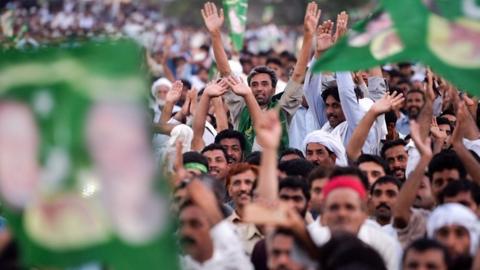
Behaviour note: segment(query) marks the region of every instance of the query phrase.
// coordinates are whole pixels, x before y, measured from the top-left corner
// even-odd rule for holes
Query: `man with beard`
[[[425,269],[446,270],[450,269],[451,260],[447,250],[444,246],[437,241],[430,239],[422,238],[415,241],[405,249],[402,261],[402,270],[414,270]]]
[[[304,146],[302,150],[305,151],[305,155],[307,160],[312,162],[317,166],[321,165],[322,166],[331,168],[336,165],[341,166],[346,166],[347,164],[345,149],[339,137],[338,137],[333,134],[326,132],[322,130],[316,130],[316,131],[309,133],[305,139],[303,144]]]
[[[263,111],[273,108],[277,106],[281,108],[282,138],[280,146],[281,150],[288,148],[288,129],[287,125],[298,108],[302,101],[302,83],[306,70],[311,47],[320,15],[317,5],[313,2],[307,9],[304,26],[305,31],[302,48],[292,75],[286,86],[283,94],[279,100],[273,100],[272,97],[274,95],[278,80],[277,76],[273,70],[265,66],[258,66],[253,69],[248,77],[248,87],[243,87],[241,92],[230,85],[233,92],[229,92],[225,94],[225,100],[230,112],[230,116],[235,128],[245,135],[247,143],[246,152],[260,150],[260,146],[256,143],[256,137],[253,128],[258,115]],[[213,50],[218,69],[222,76],[232,75],[232,70],[230,67],[227,55],[224,49],[220,30],[224,21],[223,9],[219,13],[214,3],[207,2],[202,10],[202,14],[205,25],[211,37]],[[234,74],[238,76],[241,74]]]
[[[426,102],[425,95],[421,90],[416,89],[412,89],[407,92],[405,98],[405,107],[406,115],[401,113],[400,118],[399,116],[396,124],[396,128],[401,134],[406,135],[410,133],[409,126],[409,120],[415,120],[421,111]]]
[[[399,140],[389,141],[384,144],[381,151],[381,155],[383,159],[387,161],[389,169],[392,173],[394,177],[395,177],[402,182],[404,182],[406,178],[406,171],[408,159],[408,154],[405,148],[406,144],[404,140],[398,139]]]
[[[242,222],[245,206],[249,204],[252,200],[253,191],[256,185],[256,181],[258,174],[257,168],[247,163],[238,163],[231,167],[226,178],[226,189],[235,207],[233,213],[226,219],[235,225],[237,234],[238,234],[242,242],[245,252],[250,255],[254,246],[263,236],[256,226],[253,224]]]
[[[392,220],[392,210],[396,202],[399,191],[401,187],[400,182],[396,179],[390,176],[385,176],[380,178],[371,186],[370,193],[369,203],[370,207],[370,212],[376,222],[389,234],[396,238],[396,233],[391,224]]]
[[[235,130],[227,129],[219,132],[215,138],[215,143],[222,145],[227,151],[229,159],[229,163],[233,164],[238,163],[243,161],[245,152],[246,142],[244,135],[240,132]]]
[[[252,265],[243,250],[241,243],[236,234],[232,224],[224,219],[219,207],[219,203],[212,192],[197,179],[192,180],[186,179],[182,181],[186,187],[188,195],[190,199],[180,207],[179,218],[179,233],[180,241],[183,247],[184,254],[181,258],[181,263],[184,269],[203,269],[207,270],[236,269],[253,269]]]
[[[298,270],[303,269],[303,267],[290,258],[294,248],[295,238],[293,233],[287,230],[277,229],[271,236],[270,242],[268,246],[268,260],[267,264],[269,270]]]
[[[305,180],[301,178],[295,177],[288,177],[280,181],[278,194],[280,201],[288,203],[290,207],[294,208],[303,218],[306,218],[308,202],[310,198],[308,187]]]

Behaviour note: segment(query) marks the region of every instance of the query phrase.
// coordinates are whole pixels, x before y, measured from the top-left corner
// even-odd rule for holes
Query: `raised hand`
[[[334,38],[332,34],[333,32],[333,22],[329,20],[324,22],[323,21],[322,25],[318,26],[317,30],[316,45],[316,50],[317,58],[320,53],[321,53],[329,49],[334,43]]]
[[[223,24],[224,20],[224,13],[222,8],[219,12],[218,12],[215,4],[211,2],[204,3],[204,7],[201,11],[202,15],[205,25],[210,33],[212,33],[219,32]]]
[[[439,129],[438,122],[437,124],[436,118],[432,118],[432,122],[430,127],[430,131],[434,138],[438,140],[443,140],[447,139],[448,136],[446,132]]]
[[[431,141],[430,137],[427,136],[425,140],[422,141],[421,136],[420,127],[419,123],[414,120],[410,120],[410,133],[411,137],[415,144],[415,145],[421,156],[430,157],[434,154],[433,153],[431,147]]]
[[[344,11],[341,12],[341,13],[337,15],[336,30],[334,39],[336,43],[347,31],[348,29],[348,21],[349,17],[347,13]]]
[[[372,110],[378,115],[388,112],[392,110],[398,110],[402,105],[405,99],[401,93],[394,92],[393,94],[386,94],[372,105],[371,110]]]
[[[236,95],[243,97],[244,97],[247,95],[252,93],[251,88],[240,78],[238,78],[233,76],[229,76],[225,78],[228,85],[233,91]]]
[[[171,90],[167,92],[166,98],[166,102],[177,103],[179,99],[180,99],[182,94],[183,84],[182,82],[178,80],[173,83]]]
[[[313,2],[310,2],[307,7],[305,16],[304,21],[304,29],[305,35],[309,35],[313,36],[317,27],[321,13],[321,9],[318,9],[317,3]]]
[[[276,109],[272,109],[261,115],[260,119],[257,120],[255,127],[255,131],[257,143],[265,149],[277,149],[280,143],[282,131],[281,123],[280,122],[279,113]]]
[[[213,82],[208,83],[204,91],[204,94],[208,95],[211,98],[221,96],[227,91],[228,87],[228,85],[224,78],[222,80],[215,82],[211,81]]]

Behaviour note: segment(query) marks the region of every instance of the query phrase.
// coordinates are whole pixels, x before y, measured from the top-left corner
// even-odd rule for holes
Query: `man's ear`
[[[336,156],[334,153],[330,153],[329,156],[330,160],[331,159],[333,166],[335,166],[337,157]]]

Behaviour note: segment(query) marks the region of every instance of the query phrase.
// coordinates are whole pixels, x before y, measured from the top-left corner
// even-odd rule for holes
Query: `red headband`
[[[366,193],[365,189],[362,184],[359,180],[352,177],[346,176],[338,176],[340,177],[335,177],[329,180],[323,189],[323,197],[326,199],[329,193],[334,190],[338,188],[348,188],[353,190],[357,193],[358,193],[361,199],[365,199],[367,194]]]

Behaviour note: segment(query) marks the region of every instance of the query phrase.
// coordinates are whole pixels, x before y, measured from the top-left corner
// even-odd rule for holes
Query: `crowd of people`
[[[213,3],[205,3],[202,14],[211,42],[203,47],[206,59],[195,63],[176,60],[175,70],[167,65],[168,55],[150,59],[153,76],[164,76],[154,81],[152,88],[155,133],[154,148],[160,162],[170,161],[174,203],[172,211],[179,217],[178,236],[182,247],[181,262],[184,269],[474,269],[480,268],[478,258],[480,183],[480,135],[478,127],[478,101],[419,63],[397,63],[356,72],[314,73],[310,68],[348,29],[348,14],[342,11],[335,22],[329,21],[319,22],[320,10],[315,3],[310,3],[306,11],[301,49],[295,55],[286,51],[251,52],[247,47],[241,52],[225,51],[222,30],[225,16]],[[212,77],[212,65],[218,70],[218,75]]]
[[[2,15],[2,38],[16,37],[15,46],[37,45],[69,35],[95,36],[97,32],[133,37],[146,47],[145,61],[152,79],[150,108],[153,116],[153,149],[157,163],[169,175],[172,203],[172,216],[178,217],[177,235],[182,250],[179,256],[182,269],[255,269],[259,270],[340,269],[480,269],[480,251],[478,247],[480,235],[480,141],[478,100],[457,88],[420,63],[394,63],[362,71],[316,73],[310,69],[348,30],[348,12],[339,13],[335,21],[320,21],[321,11],[315,2],[309,3],[305,13],[303,33],[296,33],[295,28],[282,29],[273,25],[247,30],[244,48],[240,51],[232,50],[223,31],[225,20],[223,12],[209,1],[200,11],[206,28],[200,31],[192,28],[171,29],[147,8],[130,9],[128,3],[118,6],[92,1],[80,8],[71,1],[55,12],[48,6],[27,10],[12,8]],[[296,50],[298,36],[301,46]]]

